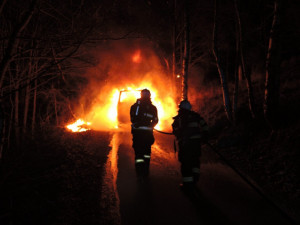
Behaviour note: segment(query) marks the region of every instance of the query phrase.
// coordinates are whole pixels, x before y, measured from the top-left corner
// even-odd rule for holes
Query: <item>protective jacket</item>
[[[150,99],[137,99],[136,103],[135,104],[131,106],[130,112],[130,116],[132,124],[132,131],[137,130],[146,130],[153,131],[153,127],[158,123],[157,110],[157,108],[152,104]]]
[[[208,126],[204,119],[197,113],[193,111],[182,109],[180,109],[177,116],[173,117],[174,121],[172,125],[174,135],[175,135],[179,143],[193,139],[200,139],[204,142],[207,137],[208,130]]]

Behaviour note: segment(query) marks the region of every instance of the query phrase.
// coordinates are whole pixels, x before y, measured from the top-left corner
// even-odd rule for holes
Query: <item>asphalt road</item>
[[[101,199],[102,209],[107,212],[104,224],[140,225],[145,224],[170,224],[174,225],[178,224],[182,225],[187,224],[191,225],[196,224],[230,224],[257,225],[276,224],[280,225],[289,224],[273,207],[263,199],[252,189],[233,171],[227,166],[212,152],[208,149],[203,149],[200,179],[198,186],[198,191],[195,197],[190,197],[181,192],[179,185],[181,178],[179,170],[180,165],[174,152],[173,147],[173,143],[174,137],[166,135],[155,133],[155,137],[156,141],[152,148],[152,154],[149,179],[142,185],[137,182],[134,167],[134,154],[131,144],[131,134],[127,132],[114,132],[110,145],[112,149],[109,154],[105,169],[103,187],[103,191]]]

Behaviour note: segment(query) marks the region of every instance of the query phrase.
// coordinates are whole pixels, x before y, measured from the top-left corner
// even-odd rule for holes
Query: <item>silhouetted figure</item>
[[[132,124],[131,126],[131,130],[133,137],[133,146],[135,153],[135,165],[136,171],[138,178],[142,178],[149,175],[149,169],[151,154],[151,147],[154,142],[153,130],[154,126],[158,123],[157,108],[152,104],[151,99],[151,92],[147,89],[143,89],[141,92],[141,98],[137,100],[135,104],[131,106],[130,112],[130,116]]]
[[[208,131],[208,126],[204,119],[197,113],[191,110],[192,107],[189,101],[183,100],[179,105],[178,115],[174,117],[174,121],[172,125],[173,133],[176,137],[178,144],[179,148],[178,157],[181,164],[182,183],[181,186],[184,190],[188,190],[191,188],[198,182],[200,173],[200,167],[201,145],[202,143],[207,141]]]

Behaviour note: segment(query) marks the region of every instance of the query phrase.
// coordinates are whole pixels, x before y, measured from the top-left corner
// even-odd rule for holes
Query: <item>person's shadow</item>
[[[197,214],[199,218],[199,222],[200,220],[203,224],[218,225],[231,225],[235,223],[231,221],[222,213],[222,211],[210,202],[201,192],[198,187],[194,187],[192,191],[186,191],[182,193],[193,203],[193,204],[196,208],[198,213]]]

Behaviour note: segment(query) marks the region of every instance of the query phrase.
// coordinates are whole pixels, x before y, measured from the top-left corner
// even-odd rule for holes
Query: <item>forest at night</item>
[[[91,224],[267,224],[296,224],[300,222],[299,158],[300,70],[300,5],[298,0],[165,0],[24,0],[0,0],[0,225],[43,224],[48,225]],[[182,100],[189,100],[193,111],[201,115],[208,125],[208,141],[201,143],[200,176],[195,193],[188,195],[182,192],[178,186],[181,178],[180,165],[172,124]],[[152,104],[157,107],[158,123],[153,130],[155,139],[152,150],[149,178],[141,185],[135,180],[134,153],[132,146],[130,107],[139,97],[143,88],[150,89]]]

